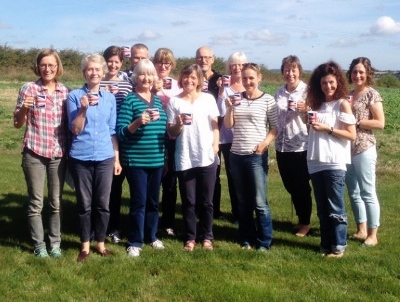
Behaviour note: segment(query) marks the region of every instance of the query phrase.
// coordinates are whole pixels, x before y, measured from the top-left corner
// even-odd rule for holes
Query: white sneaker
[[[171,237],[176,237],[176,236],[173,229],[172,228],[169,228],[165,229],[166,234]]]
[[[131,246],[127,248],[127,250],[128,256],[133,257],[139,257],[140,255],[140,253],[142,249],[138,247]]]
[[[149,245],[153,248],[156,249],[163,249],[165,248],[163,244],[160,240],[157,240],[153,242]]]

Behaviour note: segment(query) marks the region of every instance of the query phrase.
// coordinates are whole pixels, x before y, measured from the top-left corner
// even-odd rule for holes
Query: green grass
[[[379,89],[385,101],[385,111],[387,119],[387,129],[377,133],[379,144],[378,177],[378,190],[382,211],[381,227],[379,231],[379,245],[374,248],[362,248],[358,242],[351,241],[343,259],[325,259],[318,252],[319,239],[318,222],[314,207],[311,235],[304,238],[297,238],[292,233],[292,225],[296,220],[288,195],[284,189],[278,173],[273,149],[270,154],[271,161],[268,182],[268,196],[274,223],[274,237],[272,251],[268,253],[241,250],[237,242],[237,227],[226,221],[217,220],[214,227],[215,251],[206,252],[198,248],[192,253],[184,252],[182,243],[179,239],[173,240],[161,237],[166,246],[166,250],[156,251],[146,245],[139,259],[131,259],[127,257],[124,245],[106,244],[115,255],[111,258],[103,258],[93,253],[85,264],[75,262],[80,246],[78,235],[78,223],[74,192],[69,188],[65,189],[62,217],[62,246],[65,256],[61,259],[50,259],[38,260],[33,256],[26,219],[26,185],[20,165],[21,157],[19,150],[24,130],[12,128],[12,113],[20,83],[0,83],[0,164],[1,168],[0,192],[0,295],[3,301],[160,301],[400,301],[400,244],[398,230],[400,207],[398,200],[398,178],[400,174],[399,136],[399,90]],[[123,195],[122,228],[126,229],[129,193],[125,182]],[[226,176],[222,172],[223,189],[222,210],[227,214],[230,210],[226,184]],[[349,220],[349,233],[354,232],[355,228],[350,207],[346,198]],[[182,227],[182,217],[178,214],[177,229]],[[276,87],[268,86],[267,91],[273,94]],[[45,224],[48,208],[43,211]],[[75,83],[73,89],[81,84]]]

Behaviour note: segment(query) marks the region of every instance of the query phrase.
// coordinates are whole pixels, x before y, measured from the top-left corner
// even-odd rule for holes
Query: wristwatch
[[[360,128],[360,122],[362,121],[358,120],[356,123],[356,128]]]

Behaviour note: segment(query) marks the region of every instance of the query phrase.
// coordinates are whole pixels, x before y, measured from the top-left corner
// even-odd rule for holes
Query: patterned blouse
[[[357,121],[366,120],[372,119],[372,114],[370,110],[370,107],[377,102],[383,102],[383,101],[378,91],[371,87],[369,87],[367,91],[360,98],[353,100],[353,105],[352,110],[355,117]],[[355,141],[353,142],[351,151],[352,155],[358,154],[367,150],[372,146],[376,145],[376,140],[372,130],[357,128],[357,133]]]

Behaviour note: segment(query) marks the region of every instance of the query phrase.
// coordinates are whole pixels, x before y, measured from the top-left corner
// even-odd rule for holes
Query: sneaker
[[[39,248],[34,250],[34,254],[35,254],[37,258],[45,258],[49,257],[48,253],[46,249],[47,248]]]
[[[128,256],[133,257],[139,257],[140,255],[140,253],[142,249],[138,247],[131,246],[127,248],[127,250]]]
[[[248,244],[246,243],[242,245],[241,248],[242,249],[246,250],[250,250],[253,248]]]
[[[116,244],[119,244],[117,243],[121,242],[121,236],[119,231],[115,231],[109,234],[110,238],[111,236],[111,241]]]
[[[176,237],[176,236],[173,229],[172,228],[169,228],[165,229],[166,234],[171,237]]]
[[[55,258],[59,258],[63,256],[61,251],[60,247],[56,246],[58,247],[53,247],[50,251],[50,255]]]
[[[267,247],[261,246],[257,248],[257,251],[262,252],[267,252],[270,250],[266,248]]]
[[[158,240],[156,240],[149,245],[154,249],[163,249],[165,248],[162,242],[161,241],[157,239]]]

